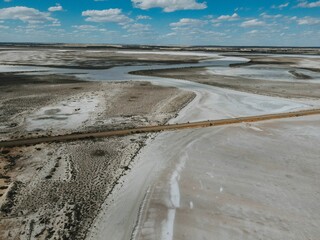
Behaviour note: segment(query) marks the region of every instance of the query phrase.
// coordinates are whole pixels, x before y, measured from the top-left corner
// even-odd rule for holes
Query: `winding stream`
[[[182,206],[190,206],[191,210],[198,207],[191,201],[187,202],[181,195],[180,184],[180,177],[191,169],[187,166],[195,160],[205,162],[210,157],[209,153],[199,154],[203,150],[213,148],[205,143],[211,141],[222,129],[182,131],[178,133],[159,133],[154,140],[148,140],[147,145],[137,157],[131,171],[124,177],[122,186],[117,186],[111,197],[107,199],[99,215],[95,220],[94,225],[87,239],[119,239],[127,240],[132,238],[147,239],[157,239],[170,240],[174,238],[176,211]],[[130,80],[139,81],[149,81],[158,85],[175,87],[196,93],[196,98],[180,112],[177,118],[171,120],[170,123],[177,123],[234,117],[276,113],[309,108],[317,105],[317,103],[300,100],[292,100],[274,97],[270,97],[224,89],[189,81],[165,78],[129,75],[128,72],[141,70],[192,67],[228,68],[231,63],[237,63],[248,62],[245,58],[223,57],[219,59],[211,60],[193,64],[136,66],[116,67],[105,70],[89,70],[11,66],[0,66],[0,72],[41,71],[36,74],[53,73],[73,74],[83,79],[88,80],[126,81]],[[218,194],[224,191],[223,187],[219,186]],[[207,176],[201,176],[210,179],[211,173]]]
[[[115,67],[110,69],[102,70],[72,69],[54,68],[26,66],[18,66],[0,65],[0,72],[30,72],[30,74],[71,74],[85,80],[98,81],[148,81],[154,84],[163,86],[176,87],[183,90],[192,91],[197,95],[194,101],[181,111],[178,117],[172,120],[171,123],[193,121],[211,120],[229,117],[247,116],[272,113],[276,113],[307,108],[314,105],[310,103],[289,100],[281,98],[269,97],[253,94],[245,93],[227,89],[223,89],[194,82],[169,78],[164,78],[144,76],[130,75],[129,72],[134,71],[148,70],[167,69],[190,67],[207,67],[221,69],[230,69],[229,65],[236,63],[244,63],[250,60],[240,57],[218,57],[217,53],[211,56],[218,59],[206,60],[198,63],[190,64],[157,65],[141,66],[131,66]]]

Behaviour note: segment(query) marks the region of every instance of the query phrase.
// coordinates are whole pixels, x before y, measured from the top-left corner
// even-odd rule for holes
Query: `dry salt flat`
[[[131,171],[122,181],[122,186],[117,188],[105,204],[87,239],[103,239],[107,235],[115,239],[254,239],[260,238],[277,239],[289,238],[296,239],[308,239],[318,235],[319,214],[313,210],[320,208],[318,202],[320,190],[317,184],[320,167],[317,161],[320,151],[311,146],[320,139],[318,117],[309,117],[295,120],[271,121],[267,123],[241,124],[236,126],[202,129],[160,134],[143,149],[136,159]],[[176,87],[193,91],[198,95],[191,103],[182,110],[177,118],[171,120],[172,123],[190,121],[245,116],[289,111],[319,106],[319,101],[293,100],[239,92],[181,80],[160,78],[140,77],[153,83]],[[297,220],[291,221],[294,216]],[[302,200],[301,195],[306,196]]]
[[[318,120],[310,117],[296,120],[272,121],[267,123],[236,125],[238,126],[184,131],[173,133],[162,133],[154,137],[137,157],[130,173],[121,180],[122,184],[117,186],[111,197],[107,199],[87,239],[105,239],[105,235],[113,239],[211,239],[214,235],[219,239],[255,239],[259,238],[278,239],[288,238],[297,239],[308,239],[318,235],[319,216],[318,209],[319,190],[315,182],[319,179],[318,149],[311,146],[316,142],[320,142]],[[98,80],[125,80],[147,81],[164,86],[171,86],[196,93],[196,98],[170,123],[255,115],[290,111],[320,106],[318,101],[284,99],[234,91],[181,80],[150,77],[132,76],[127,73],[134,70],[171,67],[177,66],[118,67],[106,70],[78,70],[46,68],[48,72],[78,74],[85,79]],[[30,120],[30,127],[34,126],[33,121],[49,121],[46,126],[59,125],[59,113],[69,117],[78,116],[70,109],[77,109],[79,105],[71,103],[60,103],[38,110]],[[218,66],[227,66],[230,62],[248,61],[242,58],[222,57],[213,61]],[[83,114],[80,118],[82,123],[88,116],[91,102],[87,101],[82,106]],[[52,118],[44,115],[58,115]]]

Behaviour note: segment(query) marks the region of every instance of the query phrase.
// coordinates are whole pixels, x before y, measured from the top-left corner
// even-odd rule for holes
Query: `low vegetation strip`
[[[244,117],[204,121],[188,123],[174,124],[141,127],[137,128],[119,130],[99,132],[83,133],[76,133],[67,135],[53,136],[34,138],[24,139],[20,139],[0,142],[0,147],[13,147],[27,145],[33,145],[43,143],[68,141],[85,139],[90,138],[101,138],[110,137],[121,136],[144,133],[151,133],[165,131],[169,131],[187,129],[209,127],[241,123],[250,122],[256,122],[277,119],[290,118],[297,117],[320,114],[320,109],[313,109],[309,110],[304,110],[284,113],[270,114],[255,116]]]

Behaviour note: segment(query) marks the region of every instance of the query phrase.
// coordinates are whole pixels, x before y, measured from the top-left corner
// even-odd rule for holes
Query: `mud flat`
[[[188,80],[222,88],[226,88],[263,95],[284,97],[285,98],[310,98],[319,99],[320,79],[319,73],[320,69],[320,56],[316,55],[311,57],[299,55],[295,56],[273,55],[255,56],[257,55],[238,55],[251,59],[248,63],[233,64],[232,67],[223,67],[191,68],[151,70],[138,71],[132,72],[132,74],[139,75]]]
[[[47,117],[47,119],[60,116],[60,121],[56,118],[56,122],[61,122],[63,125],[63,117],[68,118],[67,112],[65,116],[59,115],[60,111],[59,106],[46,109],[41,116],[35,112],[40,108],[62,101],[70,103],[76,100],[76,97],[80,98],[85,97],[87,102],[90,99],[94,99],[98,97],[100,85],[99,83],[94,83],[82,82],[71,76],[55,75],[34,76],[12,73],[0,73],[0,87],[1,91],[0,104],[0,109],[1,113],[0,124],[1,139],[21,137],[31,135],[51,134],[50,129],[41,129],[41,127],[33,129],[28,125],[32,124],[31,119],[43,117]],[[70,109],[69,115],[75,114],[78,107]],[[77,112],[82,112],[79,108]],[[45,127],[49,128],[50,126]]]
[[[14,165],[6,168],[6,176],[11,182],[7,192],[1,197],[1,222],[0,233],[1,239],[54,239],[83,239],[86,232],[104,200],[117,182],[120,176],[124,175],[130,168],[130,163],[137,152],[143,146],[146,135],[128,138],[117,138],[99,141],[89,140],[66,144],[39,145],[32,147],[10,149],[8,154],[3,154],[3,160],[8,160],[17,152],[19,156]]]
[[[147,82],[92,82],[80,81],[75,77],[67,75],[42,75],[38,76],[13,73],[0,73],[0,87],[2,93],[0,99],[0,140],[36,136],[59,135],[74,132],[85,132],[93,129],[97,130],[116,129],[127,127],[142,126],[164,122],[173,117],[182,106],[193,98],[193,94],[180,91],[174,88],[166,88],[159,86],[154,86]]]
[[[0,148],[0,206],[1,211],[0,230],[0,239],[84,239],[93,221],[99,212],[101,206],[114,187],[121,184],[119,179],[131,169],[131,164],[135,156],[145,144],[150,135],[143,134],[130,137],[114,138],[98,140],[91,139],[67,143],[40,144],[28,147]],[[194,98],[194,94],[171,87],[156,86],[146,82],[93,82],[81,81],[74,76],[63,74],[43,74],[19,72],[0,73],[0,82],[1,140],[30,137],[60,135],[76,132],[97,131],[110,129],[120,129],[130,126],[146,126],[155,124],[164,123],[176,115],[178,111]]]

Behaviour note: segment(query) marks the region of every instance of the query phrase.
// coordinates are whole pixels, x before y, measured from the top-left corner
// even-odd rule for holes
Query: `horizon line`
[[[235,48],[320,48],[320,46],[301,46],[271,45],[187,45],[169,44],[165,45],[159,44],[161,45],[151,44],[142,44],[136,43],[136,44],[114,43],[79,43],[73,42],[75,43],[59,42],[1,42],[0,40],[0,45],[28,44],[39,45],[76,45],[103,46],[133,46],[137,46],[158,47],[178,47],[182,48],[203,47],[215,47],[220,48],[218,47]]]

